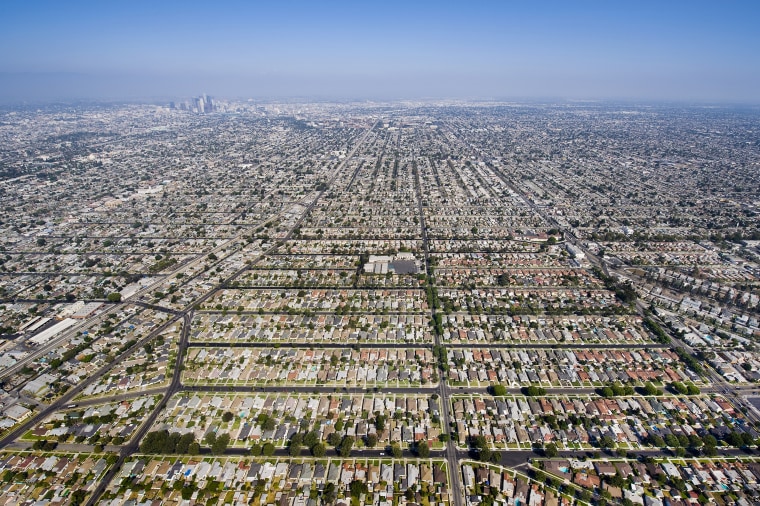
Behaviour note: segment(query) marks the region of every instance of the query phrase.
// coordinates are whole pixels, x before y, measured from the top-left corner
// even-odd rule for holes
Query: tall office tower
[[[213,112],[214,108],[213,107],[212,97],[204,94],[203,98],[204,100],[204,108],[205,112]]]

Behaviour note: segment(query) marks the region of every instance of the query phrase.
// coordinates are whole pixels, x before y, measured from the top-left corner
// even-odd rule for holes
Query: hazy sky
[[[205,92],[222,97],[416,98],[421,97],[485,98],[612,98],[750,102],[760,103],[760,1],[585,0],[543,1],[382,1],[206,1],[128,0],[66,1],[5,0],[0,3],[0,100],[71,98],[180,98]]]

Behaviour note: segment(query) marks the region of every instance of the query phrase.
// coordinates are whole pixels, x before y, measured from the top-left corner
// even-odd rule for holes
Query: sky
[[[78,1],[6,0],[0,3],[0,101],[30,100],[180,98],[202,94],[231,98],[411,99],[434,98],[483,99],[604,99],[760,103],[760,1],[702,0],[560,1],[394,1],[273,1],[116,0]]]

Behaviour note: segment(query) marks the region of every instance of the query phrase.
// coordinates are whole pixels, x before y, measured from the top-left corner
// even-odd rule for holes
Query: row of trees
[[[337,453],[342,457],[346,457],[350,456],[351,451],[355,443],[355,438],[351,436],[342,436],[336,432],[332,432],[328,437],[327,441],[329,445],[334,446]],[[376,439],[375,442],[376,445]]]
[[[230,437],[228,433],[224,433],[218,434],[212,431],[205,436],[205,440],[206,444],[210,447],[212,454],[216,455],[220,455],[224,453],[228,446],[230,441]]]
[[[634,394],[634,388],[630,385],[624,385],[620,383],[615,383],[602,387],[598,392],[600,396],[607,398],[621,396],[629,396]]]
[[[597,389],[597,394],[603,397],[608,398],[623,396],[633,396],[636,392],[633,386],[620,383],[614,383]],[[696,395],[700,394],[700,389],[691,383],[673,382],[668,387],[675,393],[686,395]],[[641,394],[649,396],[659,396],[663,395],[663,391],[650,382],[649,382],[639,389]],[[542,396],[546,395],[546,388],[535,386],[521,388],[522,394],[528,396]],[[489,393],[494,396],[505,396],[508,392],[507,387],[503,385],[497,384],[488,387]]]
[[[646,327],[654,334],[657,341],[663,344],[669,344],[671,339],[659,324],[650,318],[644,318],[643,322]]]
[[[326,454],[326,445],[319,440],[319,435],[317,431],[312,431],[305,433],[295,433],[289,442],[288,449],[289,455],[295,457],[300,455],[304,446],[308,448],[314,457],[321,458]],[[355,438],[351,436],[343,436],[334,432],[327,437],[328,445],[333,446],[337,454],[344,458],[349,457],[356,442]],[[427,441],[420,441],[413,446],[412,450],[419,458],[428,458],[430,454],[430,448]],[[257,455],[270,455],[274,453],[274,446],[268,443],[261,450],[252,448],[252,454]],[[398,443],[392,443],[388,448],[389,453],[395,458],[402,458],[403,452]],[[374,447],[378,444],[377,434],[369,434],[362,440],[367,447]],[[272,448],[265,448],[268,444]]]
[[[501,459],[500,452],[492,450],[489,444],[484,436],[470,437],[470,445],[473,452],[475,452],[478,459],[485,462],[499,463]]]
[[[200,444],[195,439],[194,435],[191,433],[182,434],[178,432],[171,433],[167,430],[151,431],[145,436],[140,446],[140,452],[148,454],[173,454],[196,455],[200,453]],[[212,431],[205,436],[204,441],[210,448],[213,455],[222,455],[226,450],[230,442],[230,436],[226,433],[217,433]],[[274,453],[274,446],[272,445],[272,450],[270,455]]]
[[[689,383],[685,384],[681,382],[672,382],[668,387],[674,392],[683,395],[700,395],[700,389],[693,384]]]
[[[326,452],[326,446],[320,442],[319,433],[316,431],[309,431],[304,434],[299,432],[293,435],[289,443],[289,454],[292,456],[296,456],[300,455],[302,447],[305,446],[311,451],[312,455],[318,458],[323,457]]]
[[[192,433],[182,434],[178,432],[169,433],[168,430],[150,431],[144,438],[140,445],[140,452],[148,454],[176,454],[197,455],[200,451],[200,446]]]

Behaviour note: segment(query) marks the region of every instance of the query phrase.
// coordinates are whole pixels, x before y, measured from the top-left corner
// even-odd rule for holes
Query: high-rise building
[[[188,110],[199,114],[203,114],[215,111],[213,98],[205,94],[194,97],[187,101],[181,102],[177,104],[173,101],[169,103],[169,109],[173,110],[178,108],[181,110]]]

